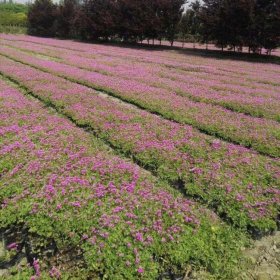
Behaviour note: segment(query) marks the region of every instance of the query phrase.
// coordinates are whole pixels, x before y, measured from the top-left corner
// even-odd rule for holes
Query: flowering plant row
[[[112,57],[110,53],[98,54],[90,55],[87,53],[67,49],[63,51],[58,52],[56,47],[51,46],[45,47],[41,44],[35,44],[31,42],[26,42],[23,46],[21,42],[1,39],[3,44],[36,55],[41,55],[41,58],[49,59],[58,61],[68,65],[76,66],[82,69],[88,70],[111,76],[135,80],[153,87],[157,87],[171,91],[195,101],[218,105],[234,111],[245,113],[252,116],[263,117],[280,121],[280,112],[279,114],[280,102],[277,92],[277,87],[273,86],[268,89],[261,87],[258,81],[247,80],[239,74],[227,72],[217,66],[211,68],[200,65],[198,66],[186,63],[184,64],[187,68],[178,72],[178,68],[171,68],[163,65],[140,62],[136,64],[132,59]]]
[[[107,98],[88,88],[11,60],[4,58],[0,58],[0,71],[18,82],[47,104],[53,105],[61,112],[73,120],[80,126],[91,128],[99,138],[101,138],[127,156],[131,156],[139,163],[162,179],[166,180],[174,186],[182,188],[186,194],[201,198],[210,206],[215,208],[219,214],[225,216],[236,226],[263,233],[275,229],[276,225],[280,199],[279,181],[280,167],[278,161],[260,155],[240,146],[226,143],[201,133],[189,126],[176,123],[166,120],[152,114],[121,103],[111,98]]]
[[[81,69],[76,67],[53,61],[49,61],[32,56],[20,51],[1,46],[1,53],[22,62],[66,78],[107,92],[119,98],[137,105],[150,111],[160,114],[166,118],[174,120],[178,122],[191,125],[209,134],[223,138],[225,140],[240,144],[247,147],[251,147],[256,150],[264,154],[276,157],[280,157],[280,124],[272,120],[257,118],[238,113],[210,104],[191,101],[187,98],[163,89],[154,87],[135,81],[130,81],[123,79]]]
[[[169,270],[183,274],[188,264],[200,268],[204,267],[213,272],[229,277],[232,272],[225,267],[237,261],[239,250],[245,239],[241,233],[221,223],[215,214],[184,198],[137,166],[114,155],[98,140],[74,125],[69,121],[51,112],[36,101],[27,97],[0,79],[0,186],[0,229],[18,225],[27,229],[30,239],[34,238],[32,255],[34,259],[34,279],[59,278],[65,268],[72,273],[71,277],[82,279],[87,276],[93,279],[100,276],[118,279],[154,279]],[[45,256],[39,249],[47,242],[51,242],[63,257],[55,259]],[[19,250],[22,240],[17,240],[8,246],[8,250]],[[227,265],[222,264],[222,255],[227,255]],[[27,69],[26,75],[33,81],[31,74]]]

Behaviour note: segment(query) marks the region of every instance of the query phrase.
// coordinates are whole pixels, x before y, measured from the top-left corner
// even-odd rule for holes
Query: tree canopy
[[[191,3],[184,14],[182,6],[188,2],[184,0],[64,0],[59,4],[55,4],[50,0],[37,0],[30,6],[28,14],[29,33],[34,35],[68,37],[76,37],[93,40],[100,39],[106,40],[111,39],[126,41],[138,41],[154,39],[163,40],[168,40],[172,45],[177,36],[184,39],[188,37],[195,41],[206,43],[211,42],[222,48],[241,49],[246,45],[250,51],[257,52],[263,48],[269,52],[280,45],[280,0],[206,0],[202,3],[197,0]]]
[[[206,43],[210,41],[215,43],[219,47],[223,48],[228,47],[235,49],[237,48],[242,49],[243,46],[248,46],[250,51],[257,52],[262,48],[266,49],[269,54],[273,48],[280,46],[280,0],[204,0],[203,6],[197,1],[192,5],[183,16],[181,23],[180,30],[183,30],[183,34],[187,33],[192,34],[194,33],[198,35],[198,41]]]
[[[80,1],[76,0],[64,0],[58,5],[53,4],[50,0],[36,0],[30,7],[28,15],[29,23],[29,34],[51,36],[57,35],[62,37],[77,36],[86,39],[98,39],[119,38],[126,41],[136,41],[146,39],[159,39],[164,38],[169,40],[172,44],[178,31],[179,23],[181,19],[183,10],[182,7],[186,2],[185,0],[84,0]]]

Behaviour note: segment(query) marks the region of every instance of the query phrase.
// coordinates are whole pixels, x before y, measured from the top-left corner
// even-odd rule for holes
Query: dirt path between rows
[[[252,249],[245,250],[245,254],[249,259],[249,268],[247,272],[242,274],[239,279],[258,280],[280,280],[280,230],[274,235],[265,237],[260,240],[255,241],[254,246]]]

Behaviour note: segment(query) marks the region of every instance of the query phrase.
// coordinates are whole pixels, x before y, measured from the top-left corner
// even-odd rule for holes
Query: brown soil
[[[274,235],[262,238],[261,240],[255,241],[253,248],[245,250],[245,256],[248,257],[248,270],[240,275],[240,280],[246,279],[251,280],[280,280],[280,230],[274,234]]]

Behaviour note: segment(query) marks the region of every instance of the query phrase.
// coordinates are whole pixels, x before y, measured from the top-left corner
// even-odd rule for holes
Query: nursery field
[[[2,35],[0,37],[0,233],[3,238],[4,249],[0,253],[0,269],[7,269],[6,279],[89,279],[240,279],[253,279],[246,275],[247,260],[243,252],[254,240],[279,231],[280,202],[280,65],[273,61],[250,60],[218,57],[176,50],[154,49],[83,43],[64,40],[40,38],[23,35]],[[26,264],[16,266],[22,259],[26,259]]]

